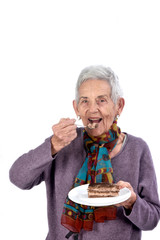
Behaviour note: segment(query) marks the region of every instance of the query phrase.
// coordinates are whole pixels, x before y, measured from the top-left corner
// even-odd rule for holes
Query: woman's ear
[[[124,98],[119,98],[118,102],[117,103],[117,114],[120,115],[123,110],[125,103],[125,102]]]
[[[75,112],[77,116],[79,115],[78,106],[77,102],[75,101],[77,100],[73,100],[73,107]]]

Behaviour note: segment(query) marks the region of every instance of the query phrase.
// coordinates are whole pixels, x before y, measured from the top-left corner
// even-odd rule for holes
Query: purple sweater
[[[157,186],[155,173],[151,156],[148,146],[142,139],[127,134],[127,138],[123,147],[119,153],[111,160],[114,173],[114,178],[117,183],[120,180],[129,182],[132,186],[137,195],[137,199],[134,205],[131,213],[127,215],[123,207],[118,208],[116,220],[105,221],[104,223],[94,223],[92,231],[86,231],[82,230],[79,235],[79,240],[89,240],[93,239],[112,240],[141,240],[141,230],[151,230],[155,228],[160,218],[160,205],[157,190]],[[46,240],[63,240],[68,232],[61,224],[61,215],[65,199],[82,164],[85,158],[86,153],[83,144],[83,140],[82,129],[78,129],[78,137],[69,145],[56,154],[56,155],[53,159],[51,155],[51,142],[49,137],[42,145],[21,156],[13,165],[10,170],[10,180],[17,186],[22,189],[30,189],[44,180],[46,184],[47,194],[48,216],[49,232]]]

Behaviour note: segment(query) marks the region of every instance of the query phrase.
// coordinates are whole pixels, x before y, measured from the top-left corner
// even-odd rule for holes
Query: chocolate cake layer
[[[119,186],[115,184],[103,183],[93,183],[88,186],[88,197],[90,198],[107,197],[113,197],[118,196],[119,190]]]

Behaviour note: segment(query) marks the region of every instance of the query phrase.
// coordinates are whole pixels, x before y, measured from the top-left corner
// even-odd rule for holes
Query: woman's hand
[[[134,204],[136,201],[136,194],[133,189],[131,185],[130,184],[130,183],[122,181],[118,181],[120,182],[116,183],[120,186],[120,190],[121,189],[125,187],[127,188],[131,191],[131,195],[129,199],[123,202],[116,205],[118,207],[122,206],[126,209],[132,210],[132,208]]]
[[[76,119],[62,118],[59,122],[58,124],[53,125],[52,129],[53,131],[53,135],[51,139],[52,147],[52,155],[56,154],[59,151],[63,148],[68,145],[77,137],[77,133],[76,130],[77,126],[75,124]]]

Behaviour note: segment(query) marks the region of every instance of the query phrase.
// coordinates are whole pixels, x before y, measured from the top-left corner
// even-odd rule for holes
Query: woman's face
[[[124,99],[120,99],[116,105],[113,102],[110,96],[111,96],[111,89],[109,85],[106,81],[102,80],[93,79],[89,79],[80,86],[79,91],[79,101],[78,105],[74,100],[73,104],[76,114],[80,116],[84,125],[86,126],[90,123],[97,123],[97,128],[93,129],[86,128],[86,131],[91,135],[95,136],[99,136],[105,132],[107,132],[111,126],[115,117],[116,117],[118,113],[120,115],[124,105]]]

